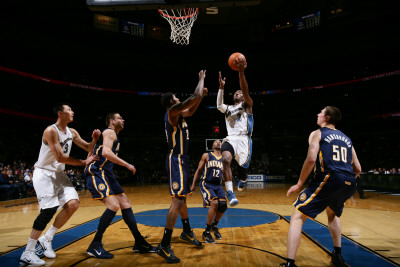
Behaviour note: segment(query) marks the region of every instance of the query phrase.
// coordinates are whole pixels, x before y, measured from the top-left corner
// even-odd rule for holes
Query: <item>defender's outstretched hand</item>
[[[223,90],[225,85],[226,79],[226,77],[222,78],[222,75],[220,70],[219,72],[219,89],[222,89]]]
[[[206,75],[206,70],[201,70],[199,73],[199,79],[205,79]]]

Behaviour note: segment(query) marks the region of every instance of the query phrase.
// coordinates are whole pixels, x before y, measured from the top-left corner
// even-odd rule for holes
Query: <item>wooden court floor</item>
[[[176,266],[278,266],[286,256],[287,234],[289,222],[281,217],[292,215],[294,207],[291,205],[297,196],[286,198],[286,192],[290,185],[278,184],[267,184],[264,188],[250,189],[235,193],[241,203],[234,208],[261,210],[279,214],[281,218],[272,223],[246,227],[220,228],[223,239],[214,244],[205,244],[199,249],[179,239],[181,229],[175,229],[172,238],[172,246],[175,253],[182,261]],[[400,196],[393,196],[370,192],[366,192],[367,199],[359,199],[357,194],[347,202],[342,218],[342,234],[364,247],[392,261],[393,266],[400,264]],[[114,258],[110,260],[102,260],[91,258],[86,254],[86,250],[94,235],[80,236],[77,240],[58,249],[56,259],[43,258],[46,262],[46,266],[151,266],[168,265],[163,259],[155,254],[145,254],[133,253],[132,248],[134,243],[132,235],[122,219],[108,227],[103,239],[105,249],[113,252]],[[38,204],[35,197],[16,200],[0,202],[0,257],[26,245],[33,222],[38,214]],[[123,187],[131,201],[134,213],[162,209],[168,209],[171,201],[167,185],[134,185]],[[79,191],[80,199],[80,208],[60,231],[64,231],[86,223],[101,216],[105,209],[102,203],[91,199],[88,191]],[[327,252],[322,248],[303,235],[296,259],[297,266],[331,266]],[[141,233],[148,236],[148,242],[156,246],[162,240],[163,228],[138,224]],[[202,199],[198,188],[187,200],[189,208],[202,207]],[[327,216],[323,213],[315,219],[319,222],[327,226]],[[195,227],[194,231],[199,240],[204,229]],[[191,223],[200,217],[189,217]]]

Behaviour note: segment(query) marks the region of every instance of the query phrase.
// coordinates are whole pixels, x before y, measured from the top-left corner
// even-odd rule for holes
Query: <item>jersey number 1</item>
[[[333,160],[335,161],[339,161],[341,160],[342,162],[347,163],[347,148],[345,147],[340,147],[336,145],[333,145]]]

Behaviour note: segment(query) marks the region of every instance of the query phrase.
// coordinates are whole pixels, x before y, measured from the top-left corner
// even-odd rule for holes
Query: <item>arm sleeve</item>
[[[217,108],[220,112],[225,113],[227,109],[227,104],[226,106],[223,102],[223,90],[219,90],[218,92],[217,99]]]

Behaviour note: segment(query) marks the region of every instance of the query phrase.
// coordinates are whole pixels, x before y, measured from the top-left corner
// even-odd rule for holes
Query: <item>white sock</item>
[[[36,250],[35,248],[37,243],[37,239],[33,239],[29,238],[25,251],[31,251],[35,252]]]
[[[227,181],[226,180],[225,185],[227,191],[232,191],[233,193],[233,186],[232,181]]]
[[[52,225],[45,234],[45,236],[49,241],[53,240],[53,238],[55,234],[58,230],[58,228],[56,228]]]

